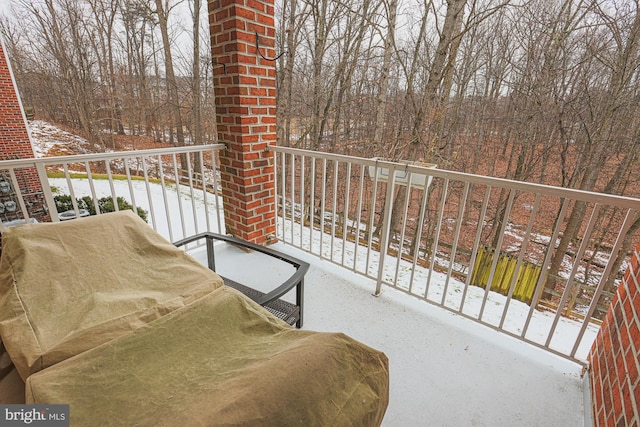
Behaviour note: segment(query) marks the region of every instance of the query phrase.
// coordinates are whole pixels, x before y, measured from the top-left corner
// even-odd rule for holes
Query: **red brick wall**
[[[640,283],[640,243],[636,249],[630,265],[625,275],[589,354],[591,394],[593,409],[594,425],[599,426],[629,426],[640,427]]]
[[[218,142],[227,144],[227,148],[220,156],[226,229],[229,233],[252,242],[265,243],[269,237],[275,235],[275,195],[272,156],[264,149],[276,143],[275,78],[275,62],[267,59],[275,56],[274,0],[208,0],[214,80]],[[256,48],[256,32],[259,39],[260,55]]]
[[[22,158],[30,157],[34,157],[22,112],[6,56],[1,42],[0,44],[0,152],[3,157],[14,156]]]
[[[33,158],[34,155],[24,115],[11,71],[9,61],[5,55],[4,46],[0,41],[0,160],[4,160],[24,158]],[[42,189],[36,170],[32,168],[16,170],[16,177],[23,197],[30,206],[28,215],[42,221],[47,221],[48,217],[43,210],[44,199],[42,195]],[[4,215],[0,215],[0,219],[4,221],[17,219],[5,212]],[[0,170],[0,175],[4,179],[9,180],[9,172]],[[9,196],[3,195],[1,201],[6,201]],[[23,214],[17,214],[21,219]]]

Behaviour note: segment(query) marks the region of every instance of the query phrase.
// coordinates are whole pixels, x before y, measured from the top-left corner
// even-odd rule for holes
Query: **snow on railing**
[[[584,361],[615,289],[619,273],[624,270],[626,253],[617,258],[628,231],[640,212],[640,200],[636,199],[454,172],[403,162],[399,163],[272,146],[276,171],[277,211],[278,216],[277,237],[284,242],[376,280],[376,296],[389,286],[572,360]],[[573,221],[576,231],[563,253],[556,256],[563,235],[568,234],[571,214],[581,209],[583,213],[577,222]]]
[[[0,215],[4,225],[33,220],[34,212],[48,215],[52,221],[57,222],[97,213],[129,207],[145,217],[152,227],[172,242],[203,231],[223,232],[222,202],[219,196],[219,180],[217,152],[225,147],[221,144],[208,145],[40,158],[0,161],[0,170],[11,188],[11,201],[15,200],[15,209],[11,212],[4,210]],[[36,206],[24,196],[24,189],[29,187],[21,178],[21,170],[36,168],[42,190],[39,198],[41,207]]]

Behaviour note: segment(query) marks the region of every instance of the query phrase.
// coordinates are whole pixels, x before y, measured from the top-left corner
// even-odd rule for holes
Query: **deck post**
[[[383,220],[380,241],[378,272],[374,296],[380,296],[382,292],[382,286],[384,279],[384,273],[385,265],[388,249],[391,230],[391,225],[394,197],[394,190],[396,179],[395,167],[393,165],[390,169],[389,178],[386,185],[386,192],[384,205]]]
[[[273,159],[267,148],[276,144],[276,119],[275,40],[274,0],[208,0],[214,81],[218,142],[226,144],[228,148],[220,154],[220,167],[226,231],[236,237],[259,244],[265,244],[275,237],[276,214],[275,209],[275,181]]]

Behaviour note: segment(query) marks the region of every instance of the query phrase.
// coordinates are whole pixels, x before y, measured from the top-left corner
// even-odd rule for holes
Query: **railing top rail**
[[[151,149],[113,152],[97,153],[78,155],[61,156],[37,158],[30,158],[0,161],[0,170],[12,168],[29,167],[38,163],[46,165],[77,163],[89,161],[99,161],[137,157],[161,155],[168,155],[176,153],[184,153],[197,152],[205,150],[221,150],[227,147],[223,144],[211,144],[207,145],[197,145]]]
[[[640,199],[636,198],[581,190],[500,178],[419,166],[383,160],[370,159],[352,156],[279,146],[271,146],[267,149],[274,152],[287,153],[302,156],[308,156],[322,159],[346,162],[367,166],[383,166],[395,170],[399,170],[452,180],[456,180],[495,187],[514,189],[520,191],[524,191],[588,202],[592,202],[612,205],[622,208],[631,209],[640,211]]]

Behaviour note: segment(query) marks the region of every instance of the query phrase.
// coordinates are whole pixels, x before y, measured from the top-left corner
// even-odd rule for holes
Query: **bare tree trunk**
[[[201,0],[193,0],[193,8],[192,12],[193,26],[193,55],[191,88],[192,96],[192,131],[191,135],[192,139],[191,144],[196,145],[203,144],[202,137],[201,114],[201,98],[200,67],[200,24]],[[200,157],[194,154],[193,173],[197,183],[199,176],[203,188],[205,188],[204,176],[200,175],[201,167]]]
[[[107,92],[108,106],[108,129],[113,133],[124,134],[124,128],[122,124],[120,107],[116,91],[116,79],[114,61],[114,29],[116,20],[116,16],[119,8],[119,0],[93,0],[89,1],[92,11],[97,22],[96,29],[98,40],[92,37],[91,42],[98,58],[98,62],[101,72],[101,77],[105,84]],[[116,148],[111,134],[112,148]]]
[[[156,9],[155,11],[158,17],[158,21],[162,38],[163,46],[166,79],[167,93],[169,107],[172,113],[173,122],[172,131],[176,131],[177,146],[183,146],[185,141],[184,136],[183,122],[182,117],[178,92],[178,87],[174,69],[171,47],[171,43],[168,32],[168,17],[170,9],[164,6],[162,0],[155,0]],[[182,167],[186,167],[185,162]]]
[[[387,30],[384,42],[384,47],[383,60],[378,87],[378,93],[375,100],[376,108],[376,113],[375,126],[373,140],[373,153],[376,157],[382,150],[382,141],[384,133],[387,104],[389,80],[389,72],[391,64],[392,54],[395,47],[395,37],[398,0],[383,1],[387,14]]]
[[[162,38],[164,55],[166,82],[169,108],[173,122],[170,128],[170,140],[173,140],[173,131],[175,131],[177,146],[185,146],[185,141],[182,116],[177,81],[175,75],[172,56],[171,45],[168,33],[168,17],[170,9],[168,6],[164,7],[161,0],[155,0],[157,15]],[[188,169],[187,156],[181,153],[180,157],[181,167],[184,172]]]
[[[441,103],[450,96],[442,91],[441,86],[446,73],[453,73],[453,67],[447,71],[447,62],[453,64],[459,43],[460,33],[463,15],[463,10],[467,0],[449,0],[447,4],[447,11],[435,55],[430,68],[429,77],[424,90],[422,102],[417,112],[413,130],[413,134],[406,155],[408,160],[419,160],[423,151],[427,147],[427,158],[431,160],[433,156],[433,148],[430,143],[425,144],[423,137],[425,133],[426,116],[431,115],[431,109],[436,106],[438,96],[440,92]],[[400,186],[396,194],[391,217],[391,230],[398,234],[403,213],[403,208],[406,203],[407,191],[406,186]],[[380,229],[380,223],[377,228]]]
[[[424,141],[426,127],[431,123],[426,119],[438,121],[441,113],[437,107],[446,101],[449,97],[449,93],[445,93],[442,85],[447,73],[453,72],[453,68],[447,71],[447,64],[454,64],[461,35],[460,29],[463,21],[464,9],[467,0],[448,0],[444,24],[439,34],[439,42],[430,68],[429,75],[424,91],[422,102],[417,115],[411,144],[425,145],[421,149],[426,149],[427,159],[432,160],[437,141]],[[409,154],[415,156],[421,151],[418,147],[410,147]],[[413,157],[408,158],[412,161],[417,159]],[[440,93],[440,100],[437,99]]]
[[[82,130],[92,145],[103,146],[100,133],[95,124],[94,116],[95,108],[93,70],[88,47],[91,43],[88,39],[90,30],[86,26],[82,11],[76,3],[65,3],[58,7],[53,0],[45,0],[44,8],[40,9],[34,5],[27,6],[28,11],[34,18],[43,34],[45,46],[50,52],[55,60],[58,74],[58,84],[63,83],[62,91],[65,92],[60,104],[65,107],[66,113]]]
[[[315,150],[320,149],[322,111],[321,103],[321,98],[324,92],[323,87],[323,59],[325,54],[327,33],[326,34],[327,19],[328,0],[321,0],[312,7],[313,14],[315,18],[315,43],[313,57],[313,94],[312,115],[311,144],[310,149]]]
[[[201,97],[200,93],[201,89],[200,78],[200,24],[201,0],[193,0],[193,46],[192,85],[193,107],[193,144],[196,145],[202,144],[201,111]]]
[[[276,111],[278,116],[277,125],[277,130],[278,140],[283,146],[291,146],[292,120],[293,76],[294,77],[293,69],[296,57],[296,50],[298,46],[298,35],[300,31],[300,26],[297,22],[297,10],[298,0],[285,0],[283,3],[283,15],[281,20],[282,32],[286,37],[281,38],[281,46],[280,48],[283,53],[279,60],[279,64],[281,72],[277,74],[278,81],[277,102],[278,107]],[[288,15],[287,14],[287,6],[289,6]]]

